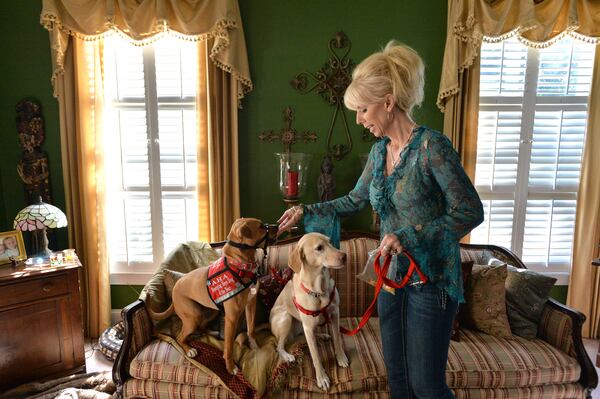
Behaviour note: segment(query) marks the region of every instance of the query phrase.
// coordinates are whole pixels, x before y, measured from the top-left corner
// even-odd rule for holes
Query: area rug
[[[0,399],[20,399],[24,398],[35,399],[106,399],[111,398],[116,389],[115,385],[112,380],[112,371],[103,371],[84,374],[76,374],[44,382],[35,382],[24,384],[0,394]]]

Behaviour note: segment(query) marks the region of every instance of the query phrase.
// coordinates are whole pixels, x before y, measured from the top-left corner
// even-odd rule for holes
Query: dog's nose
[[[347,257],[346,253],[342,253],[340,258],[342,263],[344,263],[345,265]]]

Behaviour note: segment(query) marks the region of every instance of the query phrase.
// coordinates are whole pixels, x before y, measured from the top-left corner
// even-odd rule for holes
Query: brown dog
[[[331,333],[337,362],[340,367],[348,367],[349,363],[343,349],[341,335],[339,327],[339,296],[334,281],[330,276],[329,269],[340,269],[346,264],[346,254],[332,246],[328,237],[318,233],[308,233],[301,238],[297,246],[290,255],[288,263],[294,272],[293,280],[288,282],[278,297],[270,313],[270,321],[271,329],[278,342],[277,349],[280,359],[289,362],[294,361],[294,356],[285,350],[285,342],[295,329],[294,322],[300,321],[305,336],[316,373],[317,385],[326,392],[330,386],[330,381],[323,367],[320,354],[317,349],[316,331],[318,326],[329,324],[331,328]]]
[[[224,358],[228,372],[234,374],[238,371],[233,358],[233,345],[240,316],[245,310],[248,340],[250,347],[256,350],[257,346],[254,335],[256,304],[256,296],[258,285],[255,275],[258,265],[255,258],[256,250],[259,246],[266,245],[277,235],[257,218],[241,218],[234,222],[228,235],[228,240],[223,249],[223,257],[215,263],[221,268],[217,270],[208,266],[199,268],[182,276],[173,287],[172,304],[167,310],[161,313],[156,313],[147,306],[148,312],[153,319],[162,320],[176,313],[182,321],[182,327],[176,339],[189,357],[195,357],[198,351],[187,344],[187,337],[199,328],[204,329],[207,320],[203,320],[203,307],[214,309],[223,308],[225,321],[224,336]],[[233,283],[233,290],[227,293],[227,283]],[[252,289],[248,289],[251,284],[255,284]]]

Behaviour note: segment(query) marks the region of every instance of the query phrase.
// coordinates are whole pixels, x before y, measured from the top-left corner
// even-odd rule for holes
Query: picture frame
[[[21,261],[27,259],[22,233],[20,230],[10,230],[12,231],[0,232],[0,264],[11,263],[11,257],[18,261]]]

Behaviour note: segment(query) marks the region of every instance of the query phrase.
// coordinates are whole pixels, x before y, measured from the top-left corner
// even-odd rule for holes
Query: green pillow
[[[505,282],[507,275],[507,266],[505,264],[497,266],[474,265],[465,290],[465,311],[463,315],[463,320],[466,327],[478,330],[493,336],[506,338],[512,336],[506,310],[506,297]]]
[[[508,318],[513,334],[520,336],[527,339],[536,339],[538,326],[541,319],[544,306],[549,297],[550,291],[556,282],[556,278],[548,276],[526,269],[521,269],[508,265],[508,273],[505,284],[506,290],[506,299],[508,311]]]

